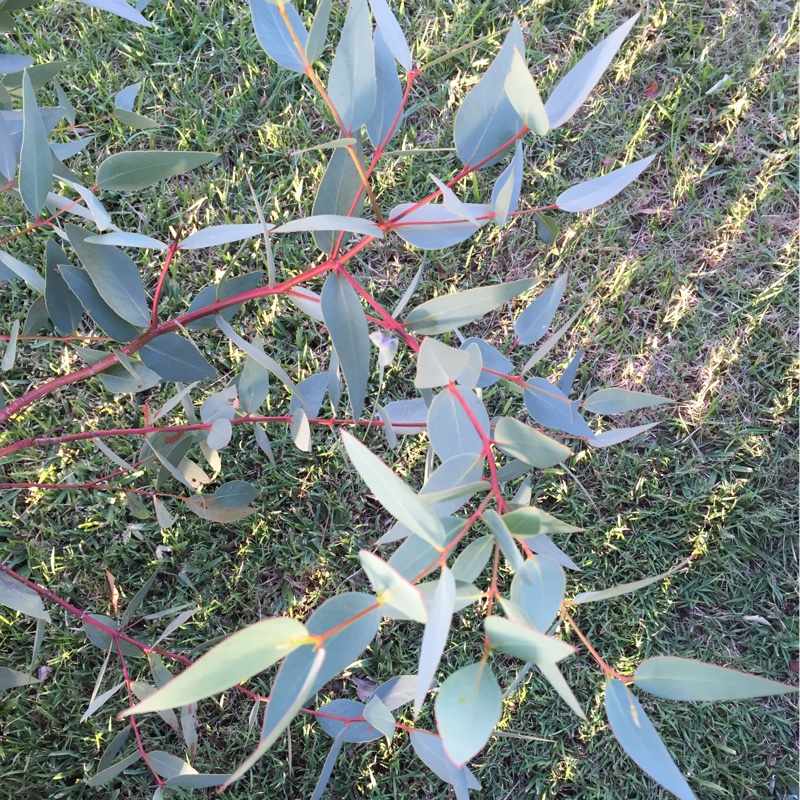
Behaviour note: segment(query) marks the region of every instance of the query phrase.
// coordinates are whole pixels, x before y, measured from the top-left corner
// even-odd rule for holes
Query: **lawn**
[[[555,327],[577,312],[576,322],[535,374],[558,377],[580,346],[585,352],[576,383],[585,392],[615,385],[670,397],[677,403],[625,416],[625,424],[661,423],[643,436],[609,449],[579,448],[566,466],[533,473],[532,502],[581,530],[556,539],[583,571],[569,574],[568,595],[656,575],[696,553],[690,567],[639,592],[574,609],[575,621],[614,669],[627,672],[649,655],[678,654],[797,684],[797,640],[797,9],[786,3],[675,0],[647,6],[616,61],[573,121],[544,139],[527,137],[522,209],[548,204],[567,186],[653,152],[657,160],[640,181],[595,212],[555,215],[560,231],[554,245],[542,241],[529,214],[502,230],[489,225],[463,245],[425,255],[392,237],[361,252],[350,265],[360,282],[391,308],[422,264],[426,272],[415,301],[491,282],[534,276],[546,286],[566,271],[570,282]],[[75,3],[49,3],[23,14],[8,44],[41,62],[64,60],[59,80],[95,139],[69,166],[87,179],[107,154],[136,148],[207,150],[222,154],[218,163],[144,191],[108,200],[117,225],[168,241],[177,228],[257,221],[248,179],[267,215],[279,221],[310,214],[326,159],[313,146],[339,135],[310,84],[271,62],[257,43],[245,4],[215,0],[194,4],[154,0],[144,13],[156,26],[147,30]],[[343,458],[337,439],[326,427],[313,432],[313,453],[298,451],[284,426],[269,427],[276,464],[271,464],[248,435],[237,436],[223,453],[223,476],[259,486],[258,513],[236,524],[217,525],[186,514],[167,530],[121,492],[27,489],[0,493],[0,560],[81,608],[115,617],[157,569],[141,614],[196,606],[195,616],[167,639],[170,650],[186,653],[259,618],[289,613],[301,619],[335,592],[366,588],[357,554],[382,534],[387,517]],[[398,15],[417,63],[438,62],[422,73],[411,96],[410,112],[373,184],[382,207],[421,198],[462,167],[451,146],[454,112],[494,56],[515,13],[525,32],[528,62],[545,98],[565,68],[636,9],[598,0],[508,3],[409,0]],[[104,658],[74,619],[56,609],[39,648],[32,620],[0,606],[0,665],[47,669],[43,683],[5,692],[0,710],[0,793],[11,798],[75,797],[150,798],[153,780],[141,761],[102,790],[85,785],[119,729],[123,692],[82,723]],[[589,719],[578,720],[540,678],[529,673],[505,703],[500,732],[473,762],[482,798],[580,798],[584,800],[667,798],[624,754],[604,721],[601,674],[583,648],[563,668]],[[796,696],[715,704],[642,701],[698,798],[789,798],[797,790]],[[347,744],[332,776],[326,798],[433,798],[454,796],[415,756],[405,734],[388,743]],[[153,410],[169,397],[169,390],[113,398],[94,380],[50,397],[0,430],[0,445],[43,432],[141,425],[145,398]],[[226,796],[238,799],[311,797],[331,740],[311,717],[302,717]],[[239,330],[261,337],[296,381],[328,367],[330,340],[320,324],[274,300],[249,304],[237,318]],[[258,742],[248,698],[231,691],[200,703],[196,769],[216,774],[231,771]],[[421,626],[386,622],[365,655],[320,692],[319,700],[356,697],[355,677],[378,682],[417,669]],[[88,441],[23,452],[0,464],[0,482],[82,483],[115,469]],[[253,241],[186,255],[167,280],[165,317],[228,269],[264,268],[264,248]],[[5,400],[81,363],[64,343],[22,340],[14,368],[0,375]],[[465,611],[441,662],[440,679],[477,658],[482,642],[479,613]],[[417,489],[422,483],[425,447],[414,437],[404,437],[393,452],[371,431],[367,440]],[[160,128],[135,132],[111,118],[116,91],[141,81],[136,111],[158,121]],[[291,276],[320,259],[307,236],[293,236],[275,245],[279,272]],[[17,281],[0,284],[0,333],[27,314],[32,294]],[[155,715],[140,722],[148,748],[184,756],[183,739]],[[217,333],[200,341],[226,380],[241,368],[242,355]],[[384,398],[414,397],[412,361],[404,354],[387,370]],[[507,347],[514,339],[508,314],[498,313],[465,330]],[[8,253],[41,266],[44,236],[38,232],[9,242]],[[474,202],[488,200],[497,167],[461,182],[458,194]],[[30,223],[20,204],[0,194],[0,237]],[[520,662],[500,657],[495,664],[504,687],[512,683]],[[108,441],[120,457],[135,460],[140,443],[121,438]],[[156,638],[170,617],[141,622],[136,637]],[[269,413],[283,413],[286,397],[273,380]],[[112,659],[101,692],[123,679]],[[273,671],[247,684],[268,694]],[[432,730],[434,718],[428,703],[418,723]],[[340,30],[345,5],[335,3],[333,30]],[[160,264],[138,259],[148,281]],[[297,4],[308,24],[316,6]],[[56,102],[50,83],[40,96]]]

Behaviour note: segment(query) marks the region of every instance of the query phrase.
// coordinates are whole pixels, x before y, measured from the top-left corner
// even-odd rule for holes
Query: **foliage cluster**
[[[296,447],[309,452],[314,425],[336,429],[339,444],[358,475],[395,524],[376,541],[384,557],[365,549],[359,555],[366,588],[326,598],[305,621],[285,616],[265,619],[222,639],[196,660],[158,646],[191,618],[194,609],[169,609],[176,614],[152,642],[133,636],[136,614],[158,577],[145,583],[117,620],[78,608],[4,562],[0,567],[0,603],[38,620],[33,662],[50,619],[44,598],[81,620],[87,638],[107,653],[87,717],[126,690],[128,721],[108,747],[90,786],[105,786],[141,760],[152,775],[156,798],[173,788],[226,787],[243,776],[303,712],[334,740],[313,796],[321,798],[342,746],[407,733],[417,757],[461,798],[480,785],[468,765],[497,730],[504,703],[534,668],[580,719],[586,714],[559,666],[577,652],[561,635],[568,626],[592,656],[605,681],[606,717],[619,744],[638,766],[677,798],[695,797],[639,702],[637,691],[668,700],[719,701],[786,693],[791,686],[674,655],[648,658],[624,675],[611,667],[576,625],[570,610],[642,589],[687,568],[696,554],[689,553],[666,573],[567,597],[567,571],[579,569],[553,538],[576,529],[532,504],[530,472],[563,465],[577,447],[603,448],[646,434],[655,423],[613,428],[606,418],[670,402],[663,397],[611,387],[574,399],[580,351],[556,381],[540,376],[545,360],[575,319],[550,332],[568,283],[566,273],[530,299],[534,278],[491,284],[416,302],[425,285],[421,268],[392,310],[362,286],[350,267],[368,246],[392,236],[421,251],[454,247],[490,224],[502,228],[519,218],[532,220],[545,241],[559,234],[555,212],[578,213],[598,207],[636,181],[655,159],[653,154],[569,188],[547,203],[520,212],[527,134],[541,137],[569,122],[600,79],[640,17],[635,14],[595,46],[542,100],[527,65],[522,30],[515,20],[494,60],[458,108],[454,124],[455,148],[463,166],[452,178],[429,176],[435,190],[387,210],[371,183],[390,142],[406,121],[410,91],[424,68],[415,66],[403,30],[384,0],[351,0],[324,82],[318,64],[326,53],[332,2],[321,0],[309,31],[290,2],[250,0],[253,27],[265,52],[283,68],[306,77],[325,102],[339,133],[316,147],[330,153],[310,217],[271,223],[253,191],[254,220],[167,233],[122,230],[106,208],[118,198],[214,162],[216,153],[132,149],[106,158],[87,182],[65,164],[89,145],[54,66],[7,54],[0,57],[0,174],[34,222],[16,234],[47,230],[44,274],[5,250],[0,251],[0,280],[23,283],[32,299],[25,318],[13,321],[1,367],[13,371],[20,344],[29,339],[64,340],[83,364],[2,401],[0,425],[33,411],[48,397],[96,378],[110,395],[144,395],[160,399],[156,411],[145,402],[141,423],[0,442],[0,458],[13,465],[27,454],[82,441],[94,442],[116,469],[82,484],[7,482],[2,488],[74,489],[123,492],[132,514],[152,512],[165,529],[181,510],[221,525],[252,516],[258,487],[240,479],[217,483],[233,442],[249,435],[270,460],[274,458],[266,425],[288,425]],[[339,698],[313,708],[313,697],[365,651],[387,619],[423,624],[416,675],[398,674],[357,701]],[[253,699],[250,725],[262,724],[258,745],[230,774],[200,774],[190,765],[197,743],[197,703],[231,689]],[[300,380],[269,353],[269,342],[243,336],[233,321],[244,305],[270,299],[284,316],[302,314],[323,325],[329,339],[328,368]],[[180,308],[168,287],[180,287],[180,263],[188,254],[261,238],[264,270],[229,270]],[[425,484],[416,492],[375,452],[425,432]],[[473,662],[436,681],[457,613],[476,628]],[[505,353],[486,337],[463,336],[460,329],[524,299]],[[293,234],[310,235],[323,258],[293,275],[273,254],[273,243]],[[187,757],[149,748],[136,719],[153,712],[183,735]],[[133,84],[116,95],[116,119],[138,131],[157,124],[134,110],[139,87]],[[489,198],[460,199],[464,180],[503,162]],[[243,355],[241,369],[229,380],[210,354],[224,341]],[[401,362],[416,390],[385,400],[385,376]],[[120,0],[87,3],[146,26],[146,18]],[[38,681],[29,673],[0,667],[0,687],[9,691]],[[104,440],[135,436],[141,445],[134,458],[122,458]],[[279,664],[268,698],[243,684]],[[161,262],[151,282],[126,250],[141,251]],[[515,680],[501,687],[497,660],[521,664]],[[59,106],[40,105],[37,95],[52,81]],[[0,5],[3,25],[28,2]],[[106,672],[118,667],[122,680],[101,693]],[[421,721],[432,704],[435,731]],[[162,383],[176,384],[172,396],[159,394]],[[175,676],[169,662],[188,667]],[[603,421],[590,427],[586,413]]]

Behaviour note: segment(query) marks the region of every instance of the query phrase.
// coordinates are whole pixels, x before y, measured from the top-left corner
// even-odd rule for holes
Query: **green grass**
[[[655,166],[618,199],[588,215],[559,215],[562,232],[553,249],[539,241],[528,216],[500,233],[491,228],[454,250],[430,255],[420,299],[494,280],[536,275],[546,283],[566,269],[571,277],[561,321],[586,303],[585,311],[540,374],[557,374],[580,345],[587,349],[577,382],[585,390],[618,384],[672,397],[678,405],[630,416],[629,425],[657,418],[663,423],[636,443],[577,454],[568,467],[534,475],[533,502],[586,530],[557,540],[584,569],[568,584],[571,594],[662,572],[697,549],[702,554],[688,571],[634,595],[577,609],[576,621],[614,668],[624,671],[655,653],[698,658],[792,683],[797,655],[796,538],[797,459],[796,253],[796,12],[781,2],[758,5],[678,0],[646,11],[611,70],[574,121],[543,141],[529,140],[523,204],[533,208],[611,161],[659,153]],[[111,614],[106,569],[115,577],[125,605],[158,566],[162,570],[142,610],[149,614],[188,602],[198,605],[196,616],[168,641],[181,653],[258,618],[289,612],[300,618],[337,591],[364,587],[356,553],[376,540],[387,517],[344,463],[333,435],[316,432],[313,456],[296,451],[287,432],[271,428],[277,466],[270,465],[245,435],[224,451],[224,477],[251,480],[262,489],[257,515],[236,525],[219,526],[182,516],[171,530],[133,516],[118,493],[27,491],[0,496],[0,553],[5,561],[85,609]],[[213,150],[224,155],[218,166],[109,203],[118,225],[165,239],[180,222],[192,227],[254,219],[246,172],[266,210],[278,220],[308,214],[325,163],[318,152],[290,155],[337,133],[307,84],[273,65],[259,49],[243,5],[211,0],[192,10],[169,0],[146,11],[158,28],[144,31],[77,4],[58,4],[26,14],[12,39],[15,51],[68,62],[59,78],[84,120],[108,114],[118,89],[142,80],[139,110],[164,124],[157,132],[132,132],[113,121],[99,123],[91,149],[69,163],[86,180],[107,153],[142,147]],[[151,797],[151,781],[141,762],[101,792],[84,785],[116,731],[123,695],[80,725],[104,655],[86,641],[76,621],[54,612],[38,661],[50,671],[42,685],[3,694],[0,778],[8,797]],[[494,738],[475,762],[484,798],[665,798],[624,755],[604,723],[601,676],[583,652],[564,669],[590,720],[581,724],[538,678],[528,677],[507,703],[500,729],[542,739]],[[796,700],[790,697],[725,704],[644,703],[699,798],[755,798],[780,797],[796,785]],[[564,67],[628,13],[611,3],[585,0],[510,4],[424,1],[405,3],[402,21],[421,64],[509,24],[516,12],[526,31],[528,58],[545,96]],[[450,147],[454,111],[494,54],[498,40],[458,54],[425,73],[413,97],[413,111],[394,149],[427,148],[431,153],[389,158],[375,188],[384,208],[430,192],[429,171],[444,179],[460,167]],[[453,795],[417,761],[405,735],[390,744],[345,745],[327,797],[431,798]],[[228,796],[245,799],[310,797],[330,740],[310,718],[301,718]],[[76,392],[64,391],[18,417],[2,437],[8,441],[43,431],[140,423],[143,398],[115,400],[92,382]],[[298,379],[327,366],[328,340],[319,327],[278,301],[247,309],[238,327],[263,335],[273,353]],[[194,765],[202,772],[230,771],[256,743],[247,729],[248,704],[233,692],[201,704],[200,743]],[[5,480],[83,482],[112,469],[90,444],[27,453],[3,465]],[[181,260],[166,291],[175,312],[227,267],[244,270],[264,262],[259,245],[197,252]],[[416,670],[420,627],[384,624],[373,646],[345,673],[378,681]],[[424,259],[391,239],[359,255],[353,270],[389,306]],[[61,346],[24,344],[14,370],[1,376],[6,398],[79,362]],[[0,608],[0,661],[19,670],[30,662],[35,626]],[[480,615],[467,611],[445,652],[440,678],[474,659],[480,648]],[[423,446],[409,439],[393,455],[376,434],[369,439],[416,487],[421,483]],[[302,237],[287,237],[275,249],[280,269],[290,275],[317,258]],[[3,333],[26,312],[31,296],[15,282],[2,288]],[[226,380],[242,365],[241,355],[213,336],[199,340]],[[141,723],[148,747],[182,754],[182,741],[155,717]],[[500,345],[511,343],[509,316],[497,313],[474,327]],[[411,395],[410,360],[402,357],[389,372],[387,393]],[[28,223],[18,204],[0,198],[0,236]],[[40,266],[43,235],[9,244],[9,253]],[[463,182],[462,193],[484,199],[490,191],[495,171]],[[340,677],[319,698],[356,697],[352,682]],[[496,659],[502,683],[510,685],[519,663]],[[115,440],[117,453],[132,458],[139,444]],[[287,396],[273,385],[270,403],[282,411]],[[158,622],[137,627],[143,639],[158,634]],[[147,279],[156,277],[159,264],[139,260]],[[731,84],[712,96],[705,93],[728,73]],[[253,682],[268,693],[272,672]],[[120,680],[110,667],[104,689]]]

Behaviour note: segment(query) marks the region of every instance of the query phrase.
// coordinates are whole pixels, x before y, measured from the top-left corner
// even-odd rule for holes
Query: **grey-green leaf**
[[[428,618],[426,608],[419,590],[415,587],[390,565],[377,556],[365,550],[360,550],[359,557],[361,564],[379,601],[383,603],[387,603],[401,611],[406,617],[425,624]]]
[[[47,130],[37,103],[34,89],[28,71],[23,72],[23,127],[20,157],[19,191],[25,205],[29,212],[38,218],[52,187],[53,162],[47,135]]]
[[[509,214],[517,210],[520,197],[524,166],[522,144],[518,139],[515,148],[515,155],[511,162],[497,180],[493,188],[491,202],[495,214],[494,223],[500,227],[505,225]]]
[[[634,674],[635,685],[653,695],[670,700],[687,701],[729,701],[797,692],[797,688],[754,675],[694,660],[668,656],[659,656],[647,659],[639,665]]]
[[[374,49],[364,45],[371,40],[372,32],[369,11],[366,0],[350,0],[343,30],[330,71],[328,85],[328,94],[339,115],[344,129],[342,134],[349,134],[359,129],[371,116],[375,104],[376,92]]]
[[[424,338],[417,357],[417,371],[415,379],[415,386],[419,389],[428,389],[446,385],[455,380],[470,366],[471,360],[469,353],[462,350],[457,350],[435,339]]]
[[[583,404],[583,408],[594,413],[611,415],[673,402],[671,399],[646,393],[617,388],[610,388],[597,391],[586,398]]]
[[[548,631],[560,608],[565,595],[566,581],[564,570],[560,565],[548,557],[539,555],[531,559],[526,560],[522,572],[515,574],[512,581],[510,599],[523,609],[531,623],[541,632]]]
[[[428,608],[428,621],[424,630],[419,659],[418,678],[414,699],[414,717],[418,715],[428,690],[435,676],[450,630],[452,615],[454,611],[456,590],[453,575],[447,567],[443,565],[432,600]]]
[[[526,291],[537,283],[537,279],[523,279],[507,283],[484,286],[444,295],[428,301],[413,309],[406,315],[405,322],[410,329],[421,335],[434,335],[444,333],[478,319],[493,310],[508,302]]]
[[[515,49],[524,54],[525,49],[520,23],[516,19],[500,51],[484,75],[467,96],[457,112],[454,130],[455,145],[460,159],[465,165],[474,166],[488,159],[486,166],[496,162],[502,155],[501,148],[522,130],[523,124],[505,92],[505,81],[510,71]]]
[[[345,278],[334,272],[327,278],[322,291],[320,302],[323,317],[328,329],[347,384],[354,419],[358,419],[361,414],[367,389],[371,351],[366,317],[357,293]]]
[[[479,662],[460,669],[448,677],[441,686],[436,698],[435,707],[437,726],[446,752],[458,766],[468,761],[484,747],[501,717],[502,705],[502,694],[497,681],[488,663]]]
[[[563,273],[556,281],[536,298],[519,316],[514,323],[515,333],[521,345],[533,344],[546,334],[550,327],[562,298],[566,286],[567,274]]]
[[[341,435],[349,458],[362,478],[386,510],[415,533],[436,548],[441,548],[444,542],[445,534],[441,521],[420,500],[407,484],[403,481],[383,462],[358,440],[346,431],[342,431]]]
[[[93,244],[87,241],[91,234],[76,225],[68,224],[65,227],[69,240],[97,291],[109,307],[119,316],[137,328],[146,328],[150,322],[150,315],[145,291],[141,276],[135,263],[122,251],[116,247]]]
[[[321,0],[318,4],[305,47],[306,58],[310,64],[318,60],[322,54],[327,40],[327,34],[331,9],[332,0]]]
[[[415,729],[410,732],[410,739],[414,750],[418,757],[442,780],[454,786],[457,800],[468,797],[468,789],[480,789],[481,785],[470,770],[465,766],[458,766],[452,762],[445,750],[440,737],[419,729]]]
[[[109,336],[117,342],[129,342],[140,335],[140,331],[113,311],[99,294],[86,271],[68,264],[62,264],[56,267],[72,292],[76,295],[84,309],[96,324]]]
[[[571,454],[569,448],[523,423],[508,417],[502,417],[496,424],[494,435],[494,442],[504,453],[520,459],[532,467],[543,469],[553,466],[566,460]]]
[[[556,663],[574,654],[576,650],[573,646],[561,640],[550,637],[532,628],[499,616],[488,616],[483,623],[491,645],[499,651],[532,663]]]
[[[635,180],[652,162],[655,158],[655,154],[648,157],[606,174],[571,187],[557,197],[555,203],[561,210],[571,212],[579,212],[591,209],[614,197]]]
[[[170,332],[162,335],[145,344],[139,351],[145,365],[166,380],[171,381],[189,382],[216,378],[216,373],[214,369],[190,340],[175,333]]]
[[[408,44],[397,20],[390,8],[386,0],[370,0],[370,4],[377,27],[392,54],[399,64],[409,73],[412,68],[412,60]]]
[[[394,59],[379,28],[374,33],[374,44],[375,71],[377,88],[374,108],[366,124],[368,136],[374,148],[388,142],[397,129],[392,127],[400,111],[403,95]]]
[[[562,125],[570,119],[588,96],[618,51],[627,35],[641,14],[637,13],[610,34],[581,59],[554,88],[545,104],[545,108],[549,119],[550,127],[554,129]]]
[[[305,626],[296,620],[288,618],[274,618],[261,621],[249,626],[226,638],[202,656],[199,660],[134,707],[125,711],[123,716],[179,707],[213,695],[238,684],[263,671],[308,640],[308,636]]]
[[[0,571],[0,605],[8,607],[27,615],[50,622],[50,617],[44,606],[40,597],[36,592]]]
[[[696,800],[695,795],[679,770],[661,739],[637,699],[619,679],[611,677],[606,684],[605,693],[606,713],[614,735],[624,750],[635,763],[654,780],[681,800]]]
[[[415,203],[405,203],[394,207],[390,213],[390,221],[404,215],[392,225],[392,229],[406,242],[421,249],[444,249],[459,243],[469,238],[480,228],[487,225],[492,209],[489,204],[464,203],[470,215],[477,223],[472,222],[440,204],[428,203],[413,210]]]
[[[134,191],[149,187],[159,181],[194,169],[209,163],[217,158],[218,154],[206,152],[135,151],[113,154],[99,166],[95,182],[101,189],[112,191]]]
[[[308,34],[297,12],[291,2],[279,3],[288,18],[288,25],[284,20],[278,5],[268,0],[249,0],[254,29],[258,40],[264,50],[272,59],[285,68],[298,73],[305,73],[305,62],[304,57],[308,39]]]
[[[507,97],[522,120],[529,129],[540,136],[544,136],[550,129],[547,113],[536,86],[525,61],[524,54],[515,48],[509,73],[505,80],[504,87]]]
[[[315,198],[312,212],[313,216],[330,215],[360,217],[364,208],[363,185],[359,172],[355,165],[350,150],[341,146],[333,152]],[[341,231],[313,231],[313,237],[316,244],[326,255],[331,252],[339,237]],[[355,146],[357,155],[363,167],[364,163],[360,132],[353,132],[357,142]]]
[[[0,667],[0,692],[13,688],[21,687],[41,682],[34,676],[19,671],[4,667]]]

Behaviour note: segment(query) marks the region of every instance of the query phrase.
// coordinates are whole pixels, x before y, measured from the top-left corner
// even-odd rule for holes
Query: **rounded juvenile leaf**
[[[443,461],[461,455],[477,456],[483,454],[483,441],[480,435],[488,436],[489,428],[489,417],[483,404],[473,392],[461,389],[453,390],[447,388],[436,396],[430,406],[427,423],[428,432],[433,449]],[[476,430],[473,419],[479,423],[480,430]]]
[[[545,556],[537,556],[526,561],[522,572],[515,574],[511,588],[511,600],[522,608],[533,625],[540,631],[546,632],[557,615],[565,594],[566,580],[563,568],[553,560]]]
[[[448,677],[442,685],[436,698],[435,711],[437,725],[445,750],[455,763],[461,765],[468,761],[484,747],[500,719],[502,708],[502,693],[493,672],[487,663],[479,662],[460,669]]]
[[[216,377],[216,373],[213,368],[189,339],[182,337],[175,333],[166,333],[149,342],[142,347],[140,351],[141,358],[145,365],[166,380],[171,381],[191,382]]]
[[[309,640],[304,624],[289,618],[273,618],[256,623],[232,635],[211,649],[185,671],[171,680],[160,689],[125,713],[129,715],[179,707],[216,694],[240,683],[263,671]]]
[[[614,735],[624,750],[635,763],[654,780],[681,800],[696,800],[696,798],[637,699],[627,688],[624,683],[616,678],[612,678],[606,683],[605,696],[606,713]]]
[[[418,389],[431,388],[447,385],[451,381],[455,381],[469,366],[472,360],[468,352],[457,350],[435,339],[425,338],[420,348],[417,359],[417,371],[415,379],[415,385]]]
[[[337,699],[325,704],[317,710],[322,714],[316,718],[321,727],[333,738],[341,736],[343,741],[357,743],[372,741],[380,737],[381,731],[362,718],[365,710],[365,704],[347,699]],[[343,719],[336,719],[332,717],[338,717]]]
[[[718,666],[680,657],[660,656],[647,659],[638,667],[634,675],[635,685],[653,695],[667,699],[685,701],[726,701],[796,692],[797,688],[757,676]]]

